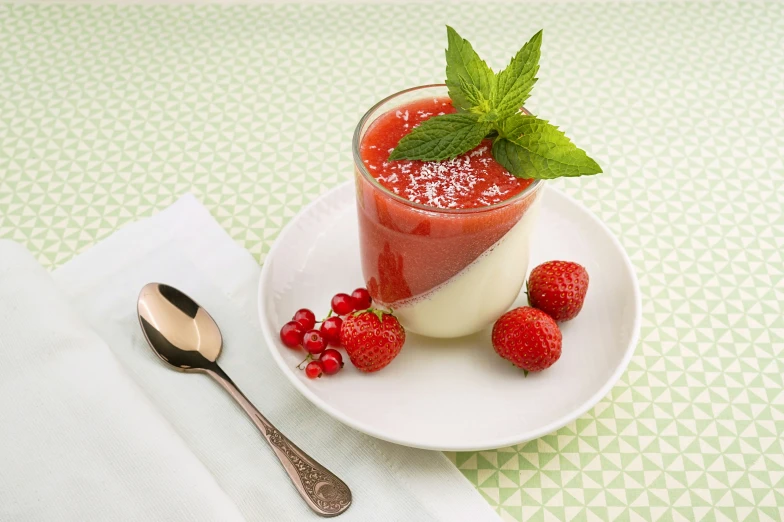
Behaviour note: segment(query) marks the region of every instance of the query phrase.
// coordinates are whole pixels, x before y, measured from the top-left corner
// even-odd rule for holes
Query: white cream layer
[[[519,222],[495,244],[459,273],[427,293],[398,304],[394,309],[402,325],[409,331],[426,336],[445,338],[464,336],[478,331],[492,323],[506,311],[519,294],[527,274],[531,234],[539,211],[540,196],[527,210]]]

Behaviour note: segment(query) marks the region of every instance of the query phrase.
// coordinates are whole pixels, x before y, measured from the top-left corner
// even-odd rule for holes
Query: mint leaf
[[[516,177],[525,178],[550,179],[566,176],[570,177],[602,173],[600,166],[583,151],[575,146],[563,132],[545,120],[518,113],[500,123],[500,136],[494,142],[492,152],[495,159]]]
[[[429,161],[439,161],[457,156],[478,146],[483,138],[491,131],[493,125],[478,122],[479,115],[468,113],[454,113],[434,117],[424,121],[401,139],[396,147],[389,156],[389,160],[411,159]]]
[[[518,52],[507,67],[497,75],[496,86],[492,102],[494,108],[501,120],[519,111],[528,98],[533,87],[537,80],[535,76],[539,69],[540,50],[543,30],[539,30]]]
[[[493,158],[500,164],[510,173],[519,178],[532,178],[536,176],[529,175],[525,165],[529,163],[526,151],[505,138],[498,137],[493,141],[492,150]]]
[[[479,121],[483,123],[485,122],[494,124],[496,122],[500,119],[497,113],[494,109],[490,109],[489,111],[485,112],[484,111],[472,110],[472,112],[479,114]]]
[[[455,107],[467,111],[476,106],[468,98],[476,99],[475,92],[467,93],[463,88],[464,83],[473,86],[485,99],[490,101],[496,78],[492,70],[478,55],[468,41],[464,39],[451,27],[447,25],[448,46],[446,53],[446,84],[449,90],[449,95]]]
[[[486,114],[490,109],[490,101],[486,99],[481,91],[474,85],[470,83],[462,76],[459,78],[462,91],[466,99],[471,106],[469,112],[480,114]]]

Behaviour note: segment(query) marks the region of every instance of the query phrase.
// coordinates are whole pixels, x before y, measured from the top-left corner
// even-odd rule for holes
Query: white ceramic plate
[[[533,238],[531,268],[549,259],[575,260],[586,267],[591,280],[584,308],[577,318],[562,325],[563,347],[561,359],[546,371],[523,377],[523,372],[497,356],[490,343],[490,329],[462,339],[436,340],[410,334],[399,356],[386,368],[370,375],[359,372],[348,362],[339,374],[310,381],[296,366],[306,353],[287,348],[279,341],[279,329],[300,307],[312,308],[318,317],[327,313],[332,295],[362,286],[353,183],[346,183],[320,197],[297,215],[279,235],[262,268],[259,290],[259,314],[267,345],[278,365],[296,388],[319,408],[353,428],[388,441],[418,448],[456,451],[498,448],[530,440],[554,431],[586,412],[607,394],[627,366],[637,342],[641,313],[640,295],[635,274],[626,253],[611,232],[583,206],[552,187],[545,187],[538,225]],[[524,293],[515,305],[525,305]]]

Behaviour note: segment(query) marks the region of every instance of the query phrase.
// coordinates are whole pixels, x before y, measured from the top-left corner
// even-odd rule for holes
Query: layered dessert
[[[515,177],[493,158],[491,139],[485,139],[472,150],[443,161],[389,160],[390,154],[404,136],[429,118],[457,112],[444,86],[430,86],[410,90],[382,102],[369,112],[360,124],[355,141],[355,169],[362,268],[367,287],[375,302],[392,309],[406,329],[418,334],[435,337],[455,337],[471,334],[489,325],[508,309],[519,293],[527,272],[530,237],[538,210],[540,181]]]

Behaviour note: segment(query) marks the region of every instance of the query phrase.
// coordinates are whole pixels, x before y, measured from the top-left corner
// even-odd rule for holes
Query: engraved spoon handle
[[[339,515],[348,509],[352,500],[351,492],[344,482],[300,449],[272,425],[245,396],[223,370],[217,365],[205,372],[216,381],[231,395],[248,415],[270,445],[301,496],[313,511],[324,517],[333,517]]]

